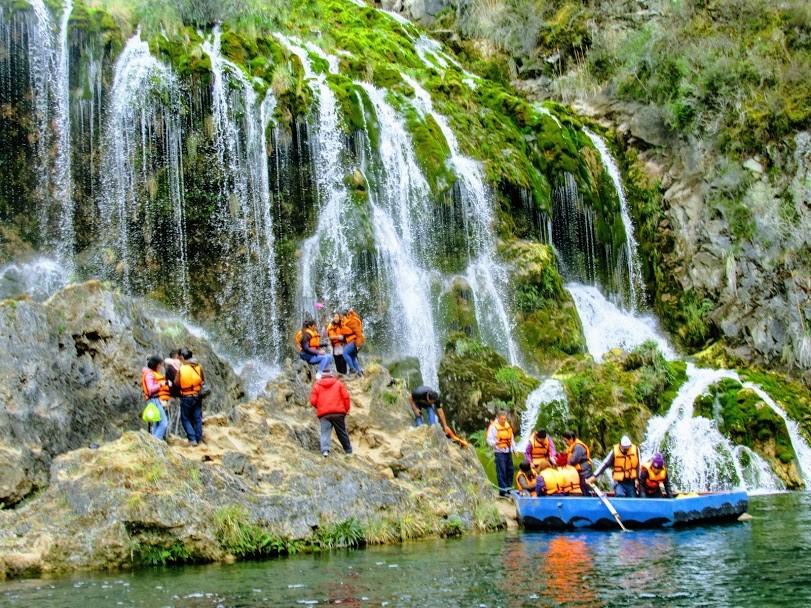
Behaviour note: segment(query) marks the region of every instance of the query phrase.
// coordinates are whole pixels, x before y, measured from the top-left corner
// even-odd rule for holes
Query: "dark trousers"
[[[581,472],[580,477],[580,485],[581,491],[583,496],[592,496],[592,492],[590,487],[585,480],[591,475],[583,475]]]
[[[320,442],[321,452],[329,451],[330,447],[331,431],[333,428],[345,453],[352,454],[352,447],[345,423],[345,414],[326,414],[320,418],[321,433]]]
[[[497,477],[499,489],[499,495],[504,496],[508,495],[513,486],[514,472],[514,467],[511,452],[494,452]]]
[[[180,413],[181,421],[189,441],[193,443],[198,443],[202,441],[203,428],[202,423],[202,399],[199,395],[181,396]]]
[[[347,374],[347,364],[342,354],[334,354],[334,361],[335,367],[337,372],[341,374]]]

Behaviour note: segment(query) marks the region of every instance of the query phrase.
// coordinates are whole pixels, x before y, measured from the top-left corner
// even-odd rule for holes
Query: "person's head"
[[[185,347],[180,349],[179,354],[180,358],[187,361],[193,358],[193,354],[191,350]]]
[[[519,465],[519,467],[520,471],[526,473],[530,473],[532,469],[530,463],[526,461],[522,461]]]
[[[173,359],[177,359],[178,358],[180,354],[180,350],[178,349],[174,349],[169,352],[169,358]]]
[[[542,440],[547,438],[548,435],[546,430],[544,429],[540,429],[536,431],[536,435],[538,439]]]
[[[337,311],[333,313],[332,317],[333,323],[337,324],[341,322],[342,318],[341,313]]]
[[[570,430],[566,430],[562,435],[564,443],[567,447],[574,442],[576,438],[576,434]]]
[[[341,316],[342,317],[346,317],[349,313],[351,309],[352,308],[348,308],[344,307],[344,308],[339,309],[339,313]]]
[[[438,402],[439,400],[439,396],[437,392],[432,390],[433,391],[428,391],[426,394],[426,399],[430,404],[434,404]]]
[[[661,453],[658,453],[653,456],[651,464],[653,468],[659,470],[664,467],[664,461],[663,457]]]
[[[158,371],[163,361],[162,357],[155,355],[150,356],[147,362],[147,366],[150,370],[154,371]]]
[[[314,319],[310,318],[306,318],[303,323],[302,327],[304,330],[316,327],[316,323]]]
[[[623,453],[627,453],[631,447],[632,443],[630,439],[627,435],[623,435],[619,443],[620,449]]]
[[[502,410],[497,413],[496,418],[497,422],[501,425],[504,425],[507,421],[507,412],[503,410]]]
[[[568,458],[567,454],[563,453],[558,453],[556,457],[556,466],[561,467],[566,466],[568,463]]]

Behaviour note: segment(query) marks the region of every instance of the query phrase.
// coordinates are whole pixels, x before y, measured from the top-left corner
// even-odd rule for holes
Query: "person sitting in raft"
[[[613,468],[614,493],[616,497],[637,497],[639,488],[639,454],[637,446],[633,444],[628,436],[623,435],[619,444],[616,444],[593,476],[588,479],[588,484],[593,484],[602,472],[609,467]]]
[[[587,445],[579,439],[573,431],[568,430],[563,433],[563,440],[567,450],[568,464],[572,465],[578,473],[580,481],[581,492],[583,496],[591,496],[591,491],[588,486],[587,479],[592,475],[592,462],[590,458],[590,451]]]
[[[316,374],[316,380],[321,380],[324,371],[330,364],[333,360],[332,355],[325,353],[320,347],[320,339],[316,324],[313,319],[309,318],[304,321],[301,331],[296,334],[295,338],[300,350],[299,355],[301,359],[311,365],[318,365],[318,370]]]
[[[554,462],[557,455],[554,442],[545,429],[539,429],[533,433],[529,441],[525,450],[525,457],[527,462],[531,463],[537,474],[541,460],[547,460],[551,463]]]
[[[433,389],[424,385],[418,387],[412,391],[409,397],[409,401],[413,412],[415,416],[415,422],[417,427],[422,426],[426,421],[425,417],[427,414],[427,423],[430,425],[441,423],[443,428],[447,432],[448,427],[445,416],[438,393]]]
[[[558,481],[561,491],[568,495],[582,496],[582,492],[580,484],[580,476],[574,466],[568,464],[568,456],[565,454],[558,454],[556,458],[557,471],[558,475]]]
[[[639,477],[639,483],[644,492],[644,497],[651,498],[674,497],[662,454],[656,453],[652,459],[642,464]],[[664,486],[664,496],[662,490],[662,486]]]
[[[518,489],[520,495],[525,497],[529,496],[533,497],[537,496],[537,476],[529,462],[524,461],[519,464],[519,473],[517,474],[515,484]]]
[[[536,479],[536,495],[540,497],[556,495],[562,493],[560,476],[556,468],[548,460],[542,460],[539,465],[539,470]]]

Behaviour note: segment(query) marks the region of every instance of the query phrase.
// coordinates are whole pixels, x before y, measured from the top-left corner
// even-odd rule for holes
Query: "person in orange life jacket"
[[[562,435],[566,450],[568,464],[572,465],[577,471],[580,479],[581,494],[585,496],[591,496],[591,491],[587,483],[587,479],[592,475],[592,462],[590,458],[590,451],[587,445],[579,439],[573,431],[567,430]]]
[[[165,409],[169,402],[170,397],[169,390],[169,383],[161,372],[162,360],[161,356],[151,356],[147,362],[147,366],[142,369],[142,389],[146,400],[154,404],[160,413],[160,421],[156,423],[151,423],[150,433],[158,439],[163,439],[168,427],[168,418]]]
[[[554,442],[545,429],[540,429],[533,433],[529,441],[525,450],[525,459],[530,462],[537,472],[539,469],[540,460],[546,459],[553,463],[557,455]]]
[[[351,372],[355,373],[360,377],[364,376],[359,364],[358,355],[365,341],[362,322],[354,309],[350,308],[341,310],[343,325],[342,331],[346,339],[346,345],[343,350],[343,356]]]
[[[657,453],[647,462],[642,464],[639,477],[639,483],[644,493],[644,497],[651,498],[663,498],[661,486],[664,485],[664,490],[665,494],[669,499],[674,497],[662,454]]]
[[[537,496],[537,487],[536,474],[532,466],[529,462],[524,461],[519,464],[519,473],[517,474],[515,484],[521,496]]]
[[[578,496],[582,495],[579,473],[574,466],[568,464],[568,455],[564,453],[556,455],[556,465],[558,476],[558,482],[561,489],[565,494]]]
[[[175,349],[170,351],[168,357],[164,361],[164,366],[166,379],[170,382],[170,395],[175,398],[181,398],[179,386],[176,382],[176,376],[180,366],[180,361],[179,357],[180,353],[180,349]]]
[[[346,337],[343,333],[343,320],[340,312],[334,312],[332,321],[327,326],[327,335],[332,348],[332,353],[336,370],[340,374],[345,375],[347,372],[347,363],[343,356],[343,352],[346,344]]]
[[[412,391],[409,397],[409,401],[415,416],[416,427],[422,426],[425,421],[424,414],[427,414],[428,424],[431,425],[441,423],[443,430],[447,431],[448,427],[445,416],[438,393],[432,388],[423,385],[418,387]]]
[[[322,378],[317,381],[311,390],[310,403],[315,409],[320,422],[320,447],[322,454],[325,458],[329,456],[332,429],[334,429],[345,454],[349,455],[353,452],[345,422],[345,416],[350,412],[350,399],[346,388],[341,381],[333,377],[331,372],[327,371]]]
[[[192,351],[187,348],[182,348],[179,355],[181,364],[176,375],[181,395],[180,414],[181,422],[191,445],[200,445],[203,441],[202,408],[202,398],[200,392],[205,381],[205,375],[200,365],[194,357]]]
[[[514,476],[514,467],[511,454],[515,451],[514,432],[508,420],[506,411],[500,411],[494,421],[488,426],[486,442],[494,450],[497,478],[499,489],[499,496],[506,497],[512,488]]]
[[[559,476],[554,466],[547,460],[541,460],[539,464],[536,480],[536,495],[539,497],[556,495],[560,493],[560,489]]]
[[[604,470],[611,466],[613,470],[614,491],[616,497],[637,497],[639,493],[639,455],[637,446],[633,444],[628,436],[624,434],[619,444],[616,444],[593,476],[588,481],[591,485]]]
[[[304,321],[301,331],[297,335],[298,344],[300,349],[299,357],[310,365],[318,365],[318,369],[316,375],[316,380],[320,380],[324,371],[330,364],[333,360],[332,355],[325,353],[320,347],[320,340],[317,328],[316,323],[313,319],[309,318]]]

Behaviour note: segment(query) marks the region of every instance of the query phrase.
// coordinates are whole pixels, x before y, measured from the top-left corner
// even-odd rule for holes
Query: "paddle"
[[[588,484],[615,519],[624,533],[628,531],[622,522],[620,517],[618,513],[614,507],[603,492],[595,485]]]

